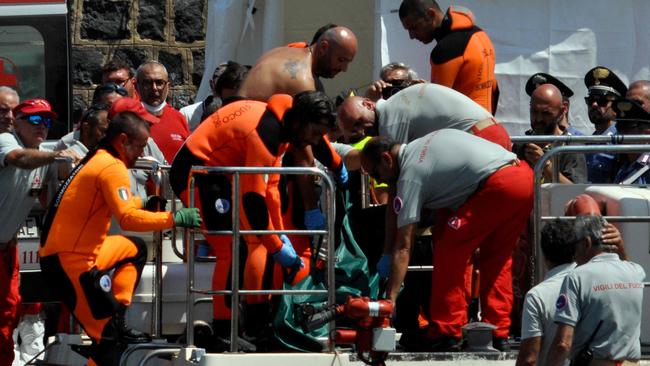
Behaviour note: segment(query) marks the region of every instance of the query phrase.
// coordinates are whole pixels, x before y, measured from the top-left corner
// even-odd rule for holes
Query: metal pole
[[[194,343],[193,307],[194,301],[194,229],[185,228],[183,239],[185,246],[187,268],[187,288],[186,313],[186,337],[188,347],[193,347]],[[189,207],[194,208],[195,192],[195,179],[192,171],[189,172],[189,182],[188,186],[189,192]]]
[[[163,266],[162,255],[163,235],[162,231],[157,231],[154,236],[155,256],[155,273],[154,277],[155,281],[154,296],[154,307],[153,311],[154,323],[153,335],[155,336],[162,337],[163,333],[162,325],[163,313],[162,315],[163,297],[163,272],[162,268]],[[157,166],[151,171],[157,179],[154,179],[155,185],[155,195],[160,196],[161,194],[161,169]]]
[[[552,135],[540,135],[536,136],[526,135],[524,136],[511,136],[511,141],[514,143],[564,143],[568,144],[572,143],[577,144],[629,144],[633,144],[650,143],[650,135],[613,135],[609,136],[605,135],[589,136],[582,136],[562,135],[558,136]],[[593,151],[597,153],[601,151]]]
[[[240,214],[240,207],[239,203],[240,191],[240,176],[238,172],[235,172],[233,176],[233,186],[234,186],[232,202],[232,223],[233,227],[232,242],[232,252],[231,267],[232,271],[231,276],[232,285],[231,308],[231,331],[230,338],[231,342],[230,349],[231,352],[237,352],[238,350],[239,295],[240,286],[239,281],[239,262],[240,222],[239,218]]]
[[[327,218],[328,228],[327,241],[328,245],[327,250],[327,273],[328,295],[328,305],[334,305],[336,301],[335,269],[336,261],[335,252],[336,250],[335,223],[336,214],[335,209],[335,203],[334,186],[332,181],[328,175],[321,171],[316,173],[323,177],[323,180],[327,187],[326,199],[327,207]],[[335,332],[336,326],[334,318],[329,324],[328,327],[329,332],[328,351],[333,352],[335,347]]]
[[[361,185],[361,208],[364,209],[370,206],[370,191],[368,175],[364,173],[360,173]]]

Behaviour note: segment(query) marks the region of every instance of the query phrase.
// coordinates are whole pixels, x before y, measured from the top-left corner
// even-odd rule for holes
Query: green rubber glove
[[[200,216],[198,208],[182,208],[175,212],[173,218],[174,218],[174,222],[176,226],[185,227],[200,227],[202,220],[201,216]]]

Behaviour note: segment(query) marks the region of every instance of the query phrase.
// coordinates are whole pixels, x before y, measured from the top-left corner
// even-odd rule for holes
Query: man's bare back
[[[312,55],[309,48],[297,48],[284,46],[276,48],[271,50],[262,56],[251,70],[239,90],[238,94],[254,100],[266,101],[271,95],[281,93],[294,95],[302,91],[313,90],[317,90],[316,85],[315,78],[311,70]]]

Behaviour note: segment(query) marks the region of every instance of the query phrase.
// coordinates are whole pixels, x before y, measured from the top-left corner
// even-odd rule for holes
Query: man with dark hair
[[[279,167],[289,144],[298,147],[317,144],[334,125],[334,113],[332,104],[324,93],[315,91],[300,92],[294,97],[282,94],[272,96],[267,103],[250,100],[236,101],[220,109],[201,124],[188,139],[175,158],[170,171],[170,182],[175,193],[187,206],[189,198],[187,184],[191,165]],[[241,229],[268,230],[284,229],[278,186],[280,178],[277,174],[245,174],[240,176]],[[246,262],[243,289],[262,289],[267,253],[286,270],[296,271],[305,265],[295,251],[289,238],[285,235],[245,236],[248,256]],[[231,180],[228,175],[195,175],[198,189],[196,205],[201,208],[206,230],[232,230],[232,193]],[[231,260],[231,236],[205,236],[217,258],[213,280],[213,289],[225,289],[228,283]],[[230,328],[230,308],[223,296],[214,296],[214,329],[216,333],[215,350],[226,351]],[[248,335],[252,336],[266,324],[268,312],[268,296],[246,296],[248,318],[245,329]]]
[[[415,231],[423,208],[436,210],[433,238],[435,244],[434,267],[429,311],[430,321],[427,346],[430,351],[459,350],[462,326],[467,322],[467,308],[465,278],[467,264],[476,248],[481,248],[481,259],[478,264],[481,275],[480,287],[481,313],[483,320],[494,325],[495,347],[504,349],[508,336],[513,296],[510,266],[512,251],[531,211],[533,202],[532,171],[527,163],[518,161],[514,154],[497,145],[462,131],[444,129],[428,134],[405,145],[391,141],[385,137],[375,137],[362,149],[362,167],[370,176],[395,188],[396,192],[391,206],[397,220],[386,222],[386,241],[394,243],[390,248],[390,271],[386,293],[389,300],[395,301],[407,270]]]
[[[496,77],[494,72],[495,64],[495,53],[491,40],[483,30],[475,25],[474,18],[470,10],[460,7],[452,6],[444,13],[435,0],[403,0],[399,10],[399,14],[403,27],[408,31],[410,39],[414,38],[427,45],[436,39],[436,45],[430,54],[431,74],[431,82],[443,85],[455,89],[471,98],[491,113],[495,114],[498,101],[498,89]]]
[[[129,97],[139,99],[135,88],[135,75],[133,69],[121,59],[112,59],[102,67],[102,83],[113,83],[127,90]]]
[[[604,365],[637,364],[641,357],[640,342],[640,330],[645,272],[640,265],[620,258],[616,253],[607,253],[603,240],[603,232],[606,222],[601,216],[583,216],[577,217],[573,225],[575,260],[578,266],[565,276],[556,304],[554,319],[557,327],[547,360],[547,365],[562,366],[568,358],[579,364]],[[588,349],[592,356],[585,356]]]
[[[152,231],[168,229],[174,226],[198,227],[201,220],[197,209],[182,208],[175,213],[146,211],[159,201],[158,196],[146,202],[131,194],[129,175],[127,169],[133,167],[137,159],[141,156],[149,137],[149,125],[141,117],[131,112],[123,112],[113,117],[99,148],[86,156],[61,186],[46,216],[41,237],[41,268],[48,285],[61,290],[63,301],[93,341],[91,364],[111,365],[118,360],[127,343],[145,342],[150,339],[148,335],[128,328],[124,316],[146,260],[146,246],[142,240],[120,235],[106,235],[113,215],[124,230],[139,231]]]
[[[563,101],[561,92],[555,85],[548,83],[538,87],[531,93],[530,106],[530,121],[531,129],[526,131],[526,135],[568,135],[567,131],[561,128],[560,124],[568,112],[567,106]],[[559,183],[585,183],[587,178],[586,163],[583,154],[563,154],[558,158],[559,170]],[[536,165],[537,161],[554,145],[550,143],[544,144],[527,143],[516,146],[513,150],[517,153],[518,157],[527,161],[531,167]],[[543,171],[544,182],[551,182],[553,178],[553,162],[548,160]]]
[[[203,120],[217,109],[235,99],[234,97],[241,84],[246,77],[250,66],[242,65],[233,61],[228,61],[217,66],[210,81],[210,87],[213,93],[203,101],[189,105],[180,109],[181,114],[185,116],[189,125],[190,131],[194,131]],[[207,109],[211,109],[211,113],[206,113]]]
[[[587,72],[584,78],[584,83],[588,90],[587,96],[584,98],[588,109],[588,116],[595,129],[593,135],[604,135],[611,136],[616,134],[617,130],[615,122],[616,116],[613,106],[617,101],[625,96],[627,92],[627,88],[623,81],[611,70],[605,67],[597,66]],[[609,153],[592,153],[586,155],[586,159],[588,171],[588,181],[591,183],[611,183],[616,175],[617,168],[616,155]]]
[[[170,84],[167,70],[163,64],[157,61],[148,61],[139,66],[136,73],[136,87],[139,94],[143,107],[151,114],[158,118],[160,122],[151,124],[151,136],[163,153],[167,161],[173,161],[174,157],[190,133],[186,119],[181,113],[166,102],[169,91]]]

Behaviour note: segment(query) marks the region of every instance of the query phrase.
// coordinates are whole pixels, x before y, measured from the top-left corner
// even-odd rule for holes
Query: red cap
[[[123,112],[131,112],[136,114],[145,120],[151,123],[159,123],[160,119],[150,113],[144,108],[140,102],[132,98],[127,97],[123,97],[118,99],[112,103],[111,107],[108,113],[109,120],[113,118],[117,114]]]
[[[13,109],[13,114],[15,115],[19,113],[23,114],[32,115],[38,114],[47,115],[53,118],[57,118],[57,113],[53,112],[51,106],[47,100],[43,99],[31,99],[21,103]]]

